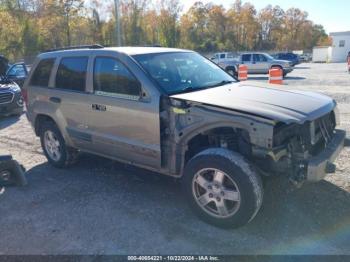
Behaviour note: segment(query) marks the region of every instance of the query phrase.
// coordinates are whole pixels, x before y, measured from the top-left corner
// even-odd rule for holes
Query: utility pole
[[[116,17],[115,15],[116,21],[116,33],[117,41],[117,45],[120,46],[122,45],[121,36],[121,28],[120,17],[119,0],[114,0],[115,6],[115,11]]]

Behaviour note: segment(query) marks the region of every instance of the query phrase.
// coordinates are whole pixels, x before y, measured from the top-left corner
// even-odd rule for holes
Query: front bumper
[[[334,135],[332,141],[329,142],[327,146],[320,154],[309,159],[307,169],[307,182],[317,182],[323,179],[326,175],[328,170],[328,166],[332,164],[340,153],[344,146],[344,142],[346,137],[346,132],[342,130],[336,130]]]
[[[284,67],[283,71],[285,72],[283,73],[289,73],[293,71],[294,69],[294,67]]]
[[[23,99],[20,93],[15,93],[14,96],[13,100],[9,103],[0,104],[0,116],[19,115],[23,113],[24,107]]]

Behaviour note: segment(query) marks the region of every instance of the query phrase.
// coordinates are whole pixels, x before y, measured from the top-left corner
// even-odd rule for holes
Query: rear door
[[[106,56],[96,55],[93,60],[91,81],[92,85],[92,97],[88,112],[89,116],[89,127],[93,133],[93,142],[95,150],[104,155],[114,157],[129,162],[159,168],[161,163],[160,154],[160,134],[159,111],[159,95],[156,94],[150,95],[151,91],[145,82],[140,80],[136,75],[140,73],[129,67],[137,65],[127,65],[121,56],[116,54],[112,56]]]
[[[37,114],[41,114],[48,115],[54,118],[54,113],[56,110],[56,106],[52,107],[51,103],[50,103],[48,98],[51,94],[50,81],[52,75],[55,67],[56,57],[46,57],[48,58],[43,58],[37,61],[35,65],[29,80],[28,86],[24,92],[24,97],[27,102],[27,115],[32,122],[34,121]]]
[[[78,148],[88,150],[92,148],[91,130],[89,130],[88,125],[90,102],[89,103],[90,94],[86,92],[86,87],[87,71],[89,63],[89,55],[73,56],[64,56],[58,59],[56,66],[57,70],[53,78],[53,88],[50,89],[48,100],[52,107],[56,108],[55,114],[58,122],[62,128],[68,135],[74,145]]]

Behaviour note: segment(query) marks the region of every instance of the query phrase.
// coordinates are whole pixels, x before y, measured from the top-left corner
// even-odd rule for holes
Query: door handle
[[[57,97],[50,97],[49,100],[54,103],[58,103],[57,104],[61,103],[61,99]]]
[[[107,110],[105,105],[93,104],[92,105],[92,109],[96,111],[102,111],[103,112]]]

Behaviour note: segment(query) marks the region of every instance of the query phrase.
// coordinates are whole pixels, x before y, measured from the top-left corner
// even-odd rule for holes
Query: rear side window
[[[30,85],[44,87],[48,87],[50,77],[52,68],[53,68],[55,61],[54,57],[50,59],[44,59],[40,61],[34,72],[30,82]]]
[[[134,99],[138,99],[140,97],[141,89],[141,85],[137,80],[131,73],[122,63],[117,60],[113,58],[103,57],[98,57],[95,59],[94,72],[94,90],[96,94],[115,95],[120,95],[126,98]]]
[[[86,78],[88,62],[88,57],[70,57],[68,58],[63,58],[60,63],[57,73],[56,78],[56,88],[84,92],[85,90]]]

